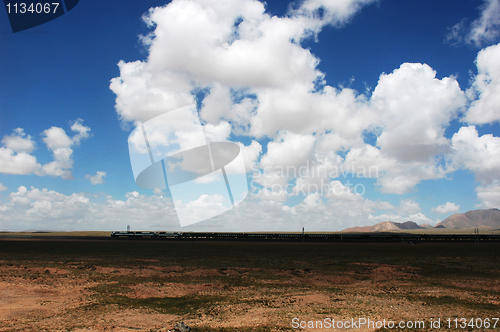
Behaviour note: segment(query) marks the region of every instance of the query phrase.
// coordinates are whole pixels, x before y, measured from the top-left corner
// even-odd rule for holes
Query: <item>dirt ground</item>
[[[425,321],[425,328],[408,330],[431,330],[430,322],[437,319],[476,318],[498,317],[500,305],[500,279],[470,275],[449,275],[446,280],[438,280],[418,266],[361,262],[347,262],[340,272],[306,268],[230,267],[218,268],[175,265],[163,266],[158,259],[130,260],[118,266],[111,266],[105,261],[51,261],[49,256],[47,261],[0,260],[0,331],[167,331],[178,322],[184,322],[197,331],[333,331],[329,328],[309,325],[332,320],[345,322],[364,318],[374,321]],[[360,326],[355,331],[385,330],[374,327]],[[341,332],[349,329],[335,328]],[[453,330],[442,326],[442,330]],[[476,327],[468,330],[482,330]]]

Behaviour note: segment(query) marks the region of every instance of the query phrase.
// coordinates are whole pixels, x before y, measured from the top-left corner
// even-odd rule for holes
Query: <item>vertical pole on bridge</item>
[[[305,239],[304,231],[304,227],[302,227],[302,243],[304,243]]]

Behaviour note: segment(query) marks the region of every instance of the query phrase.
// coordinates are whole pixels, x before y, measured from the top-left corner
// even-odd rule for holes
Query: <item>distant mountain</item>
[[[464,229],[471,228],[487,228],[500,229],[500,210],[495,208],[496,209],[488,209],[472,210],[465,213],[458,213],[454,214],[437,224],[434,228]],[[433,227],[428,224],[419,225],[412,221],[407,221],[403,223],[384,221],[372,226],[354,227],[345,229],[341,232],[390,232],[414,229],[429,229]]]
[[[407,221],[403,223],[392,222],[390,221],[384,221],[386,222],[381,222],[373,226],[354,227],[345,229],[341,232],[383,232],[398,231],[412,229],[421,229],[425,228],[420,226],[412,221]]]
[[[445,219],[436,225],[436,227],[443,228],[441,227],[456,229],[471,228],[475,227],[479,228],[490,227],[496,229],[500,229],[500,210],[495,208],[496,209],[488,209],[472,210],[465,213],[456,213]]]
[[[403,223],[398,223],[394,222],[392,223],[401,229],[420,229],[425,228],[420,226],[419,225],[412,221],[407,221]]]

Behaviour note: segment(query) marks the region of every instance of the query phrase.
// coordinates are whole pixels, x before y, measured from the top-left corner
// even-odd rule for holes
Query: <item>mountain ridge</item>
[[[443,220],[436,225],[436,227],[441,226],[446,228],[457,229],[477,227],[478,228],[489,227],[496,228],[496,229],[500,228],[500,210],[496,208],[491,209],[485,209],[471,210],[464,213],[456,213]]]
[[[413,229],[424,229],[425,227],[420,226],[412,221],[408,221],[401,223],[389,221],[384,221],[372,226],[353,227],[342,230],[341,232],[380,232],[395,231]]]
[[[500,229],[500,210],[496,208],[492,208],[490,209],[483,209],[471,210],[464,213],[456,213],[443,220],[434,226],[427,224],[419,225],[412,221],[408,221],[401,223],[390,221],[384,221],[371,226],[361,226],[346,228],[340,232],[383,232],[398,231],[414,229],[424,229],[435,228],[456,229],[479,228],[487,228]]]

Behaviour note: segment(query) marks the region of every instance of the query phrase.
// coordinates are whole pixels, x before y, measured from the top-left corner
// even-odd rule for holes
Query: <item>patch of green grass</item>
[[[200,308],[210,308],[220,304],[224,301],[223,297],[204,295],[199,295],[176,297],[161,297],[139,298],[130,298],[124,295],[120,295],[104,294],[102,293],[94,297],[95,301],[91,303],[78,308],[79,311],[94,311],[97,309],[104,309],[111,306],[118,306],[119,308],[126,309],[133,308],[142,309],[146,308],[152,310],[162,313],[186,316],[194,316]]]
[[[162,298],[156,297],[140,299],[133,299],[126,297],[118,297],[115,302],[121,306],[137,308],[146,308],[156,310],[164,313],[188,316],[192,315],[200,308],[210,308],[224,300],[221,297],[204,295],[204,296],[199,295],[195,296],[185,296],[172,298],[168,297]]]
[[[88,305],[87,308],[104,307],[113,305],[117,305],[122,308],[148,308],[163,313],[181,315],[194,315],[198,308],[207,308],[217,305],[215,304],[225,302],[225,298],[220,296],[200,295],[190,295],[178,297],[163,297],[133,298],[124,295],[132,290],[126,286],[125,288],[126,283],[107,283],[100,284],[90,289],[94,294],[91,298],[95,301]]]

